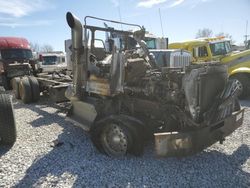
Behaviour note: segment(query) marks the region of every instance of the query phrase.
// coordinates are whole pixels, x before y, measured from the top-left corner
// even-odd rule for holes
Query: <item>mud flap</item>
[[[208,127],[205,127],[199,130],[182,133],[178,132],[172,132],[156,133],[154,134],[155,138],[155,143],[156,153],[158,156],[165,157],[178,156],[180,157],[190,155],[198,152],[213,144],[218,141],[223,141],[225,137],[231,134],[235,130],[243,123],[244,109],[236,112],[231,116],[227,118]]]

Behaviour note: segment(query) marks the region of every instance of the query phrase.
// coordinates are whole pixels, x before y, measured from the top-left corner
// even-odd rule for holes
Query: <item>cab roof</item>
[[[12,49],[10,48],[15,49],[30,49],[30,46],[28,40],[24,38],[16,37],[0,37],[0,49]]]
[[[211,38],[213,37],[207,38],[209,37],[201,38],[194,39],[192,40],[188,40],[180,42],[170,43],[173,44],[203,44],[209,42],[218,42],[229,41],[231,40],[222,36],[220,37],[215,37]]]
[[[228,39],[222,36],[222,37],[205,38],[201,38],[190,40],[185,41],[181,42],[177,42],[169,44],[169,45],[171,49],[171,45],[172,46],[176,48],[188,48],[188,46],[202,46],[208,43],[208,42],[211,43],[222,42],[226,41],[230,41],[230,39]]]

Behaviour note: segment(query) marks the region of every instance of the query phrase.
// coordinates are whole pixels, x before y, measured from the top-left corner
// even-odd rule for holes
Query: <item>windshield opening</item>
[[[230,52],[231,52],[231,45],[229,41],[223,41],[225,42],[211,43],[210,45],[211,51],[214,57],[215,56],[220,55],[224,55]]]
[[[2,59],[7,60],[17,60],[32,59],[33,56],[31,50],[27,49],[2,49],[1,51],[1,55]]]
[[[155,40],[154,38],[146,38],[144,39],[147,45],[148,49],[156,49],[156,45]]]
[[[55,56],[43,56],[43,60],[42,64],[45,65],[55,65],[57,60],[57,57]]]

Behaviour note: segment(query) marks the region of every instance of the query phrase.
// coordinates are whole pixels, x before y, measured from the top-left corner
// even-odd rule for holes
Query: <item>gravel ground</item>
[[[58,105],[52,105],[45,100],[37,104],[25,105],[18,101],[14,101],[14,105],[17,124],[18,137],[16,144],[11,148],[0,148],[0,187],[106,187],[250,187],[250,100],[241,101],[242,105],[246,107],[244,125],[226,139],[223,145],[217,143],[204,151],[196,155],[184,158],[156,158],[151,145],[147,147],[143,156],[139,158],[132,156],[128,156],[121,159],[113,159],[99,153],[92,145],[89,136],[80,129],[65,121],[65,111]],[[53,140],[59,140],[58,146],[54,147]]]

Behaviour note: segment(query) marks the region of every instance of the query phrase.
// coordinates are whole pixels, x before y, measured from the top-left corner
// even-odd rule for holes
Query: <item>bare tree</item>
[[[40,46],[38,43],[34,42],[30,42],[30,46],[32,51],[36,52],[40,52],[41,47]]]
[[[202,28],[204,29],[199,29],[196,35],[196,38],[208,37],[212,37],[213,33],[211,29],[207,28]]]
[[[52,46],[53,45],[47,44],[41,45],[38,43],[34,42],[30,42],[30,46],[32,51],[37,52],[50,52],[54,50]]]
[[[53,47],[52,46],[48,44],[44,44],[41,48],[41,51],[44,52],[49,52],[53,51]]]

